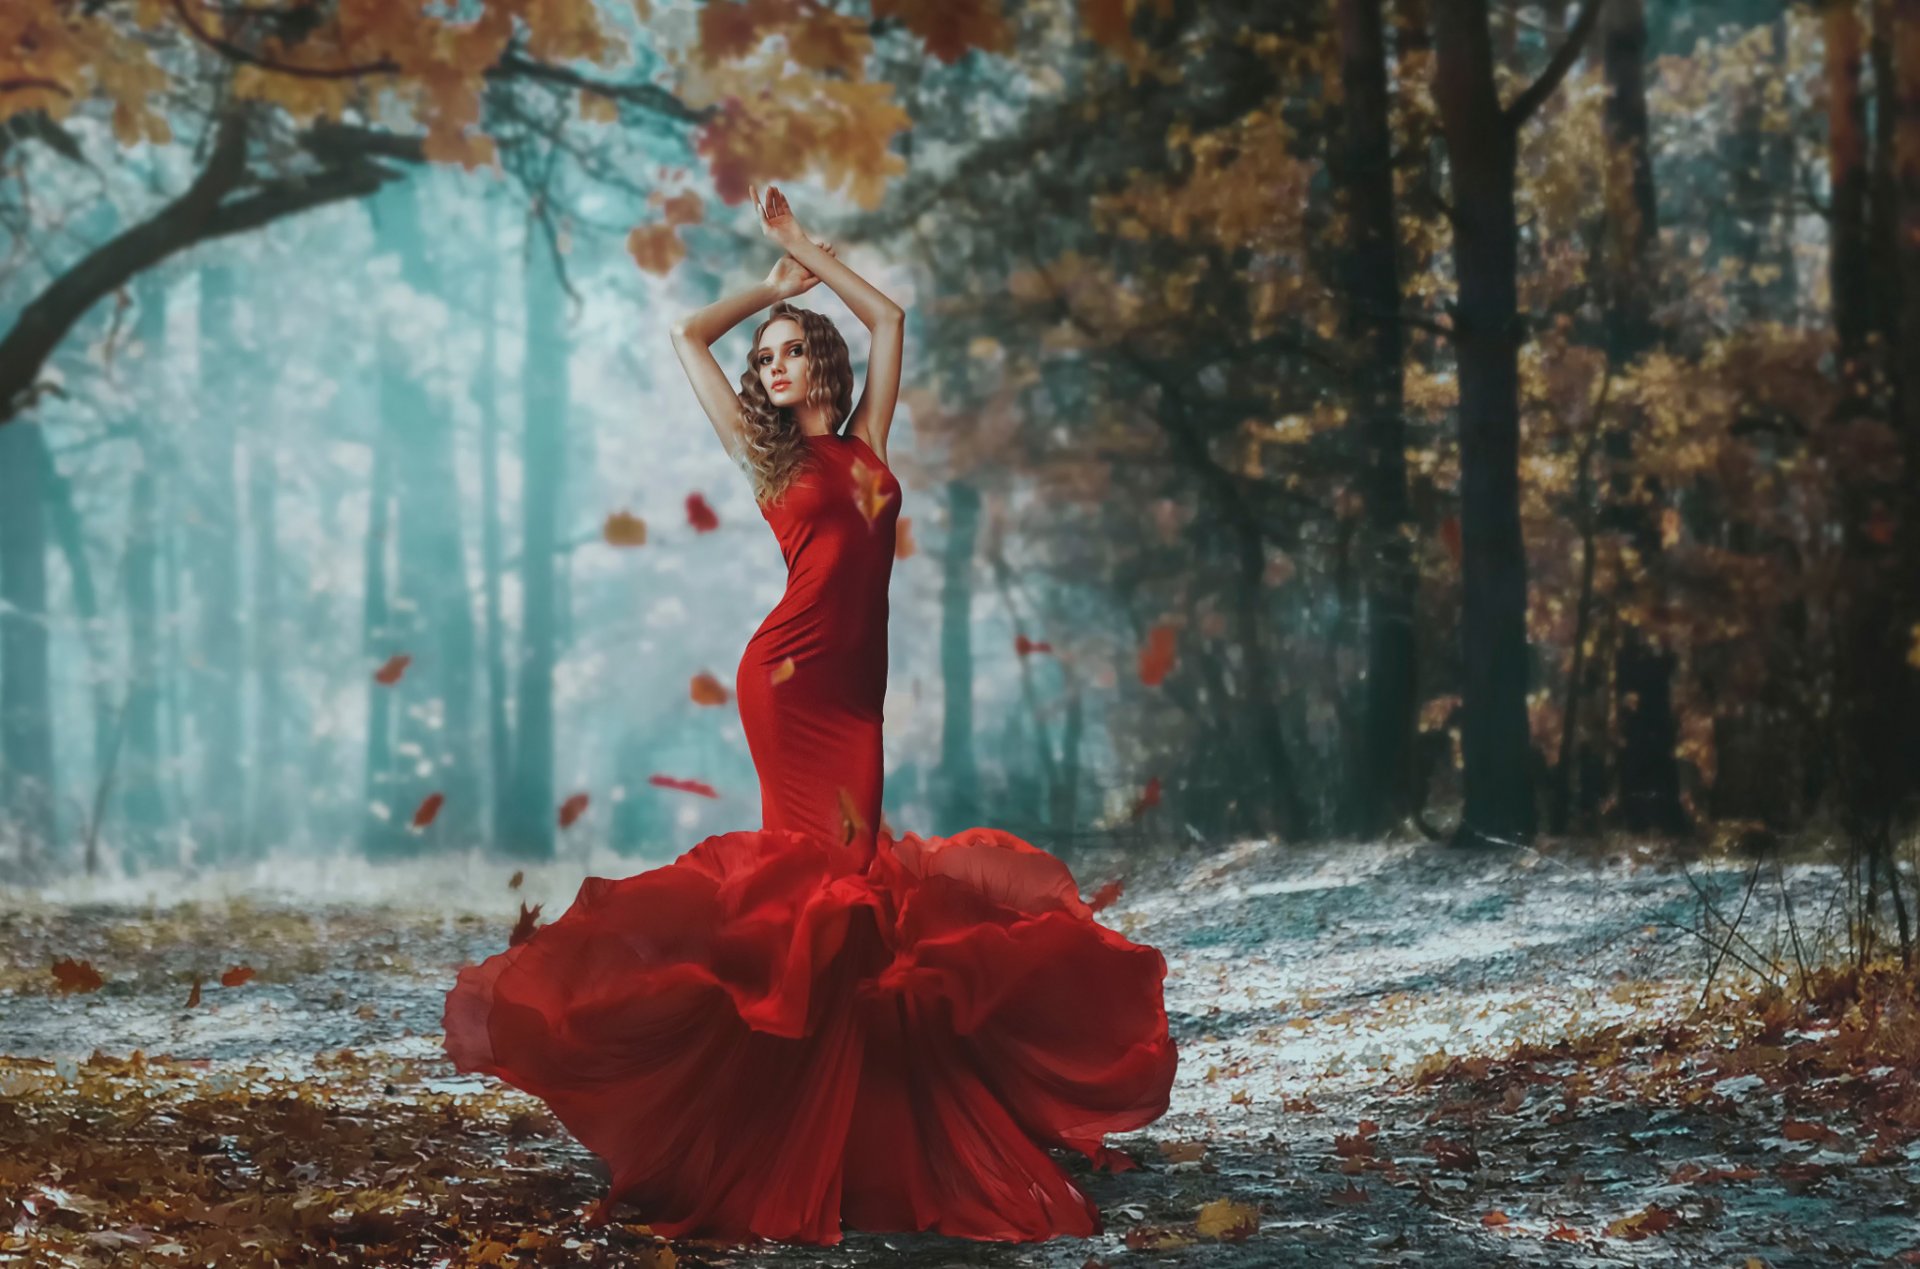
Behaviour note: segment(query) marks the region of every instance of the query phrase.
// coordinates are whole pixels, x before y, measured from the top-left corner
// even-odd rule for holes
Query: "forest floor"
[[[1680,864],[1627,849],[1467,854],[1416,844],[1289,848],[1258,844],[1128,863],[1125,892],[1100,918],[1168,956],[1167,1001],[1181,1060],[1171,1111],[1147,1130],[1108,1139],[1140,1166],[1093,1173],[1078,1156],[1058,1156],[1104,1211],[1102,1236],[1017,1245],[852,1231],[834,1248],[666,1243],[633,1221],[589,1228],[581,1218],[603,1189],[596,1165],[530,1097],[454,1073],[439,1049],[439,1007],[456,968],[502,948],[524,896],[558,914],[583,870],[555,864],[508,891],[502,866],[468,859],[406,869],[265,870],[246,878],[201,877],[158,903],[127,882],[0,894],[0,1265],[490,1264],[1051,1266],[1546,1265],[1826,1266],[1920,1264],[1920,1009],[1869,980],[1823,977],[1824,1004],[1803,1008],[1750,992],[1756,973],[1817,958],[1843,886],[1835,869],[1723,859]],[[1117,873],[1115,860],[1084,856],[1073,865],[1086,894]]]

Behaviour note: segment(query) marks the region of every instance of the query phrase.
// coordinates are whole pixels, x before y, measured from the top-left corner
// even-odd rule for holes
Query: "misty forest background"
[[[886,813],[897,830],[1003,826],[1057,849],[1081,840],[1328,839],[1419,832],[1467,844],[1606,834],[1841,841],[1906,942],[1903,825],[1919,780],[1920,481],[1920,12],[1912,2],[1487,4],[1467,0],[812,6],[750,3],[464,5],[467,26],[402,7],[385,29],[349,32],[325,5],[9,5],[0,78],[0,686],[4,877],[29,883],[81,870],[243,866],[283,851],[380,859],[480,846],[538,861],[580,839],[666,858],[708,833],[759,825],[757,787],[729,692],[734,661],[784,581],[778,550],[670,356],[670,321],[772,266],[745,185],[780,181],[805,225],[909,311],[905,386],[888,449],[907,491],[892,597]],[[865,333],[824,285],[797,301],[835,315],[864,374]],[[715,347],[737,377],[751,322]]]

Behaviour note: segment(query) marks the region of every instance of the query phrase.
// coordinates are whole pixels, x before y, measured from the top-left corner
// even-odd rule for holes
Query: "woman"
[[[901,370],[902,310],[803,232],[777,188],[754,194],[764,232],[787,251],[763,284],[705,307],[674,327],[673,344],[720,439],[747,468],[788,567],[788,590],[749,641],[736,678],[740,710],[762,791],[763,828],[710,836],[668,864],[622,880],[588,877],[561,918],[459,976],[445,1007],[446,1048],[459,1070],[488,1073],[540,1098],[611,1173],[597,1221],[622,1201],[661,1235],[837,1244],[843,1230],[932,1232],[1014,1242],[1100,1232],[1100,1212],[1047,1150],[1076,1150],[1099,1168],[1126,1164],[1101,1138],[1150,1123],[1166,1110],[1177,1060],[1163,1005],[1164,957],[1097,923],[1062,862],[1014,836],[988,827],[926,839],[879,822],[888,584],[902,490],[883,457]],[[855,407],[847,348],[829,319],[786,302],[824,280],[874,333],[866,387]],[[733,324],[768,305],[736,396],[708,347]]]

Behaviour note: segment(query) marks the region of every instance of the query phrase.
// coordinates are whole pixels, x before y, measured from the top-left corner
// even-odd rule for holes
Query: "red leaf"
[[[1150,778],[1130,812],[1130,818],[1137,818],[1153,807],[1158,805],[1161,799],[1161,782],[1157,776]]]
[[[528,939],[535,932],[535,921],[541,910],[542,904],[534,904],[530,909],[523,901],[520,906],[520,913],[516,925],[509,938],[509,947],[516,946]]]
[[[703,533],[712,531],[718,528],[719,522],[717,515],[701,494],[696,492],[689,494],[686,499],[688,521],[695,531]]]
[[[1149,632],[1147,646],[1140,651],[1138,672],[1141,682],[1148,686],[1159,686],[1173,666],[1175,657],[1175,631],[1172,626],[1162,623],[1154,626]]]
[[[1025,656],[1034,652],[1051,652],[1052,650],[1050,642],[1031,640],[1023,634],[1018,634],[1015,640],[1015,650],[1018,655]]]
[[[518,889],[522,884],[524,880],[524,870],[517,870],[512,876],[508,882],[509,888]]]
[[[444,802],[444,795],[438,791],[426,796],[419,805],[413,817],[412,826],[418,828],[423,828],[431,824],[437,816]]]
[[[585,811],[590,800],[588,793],[580,792],[568,797],[559,809],[558,816],[559,826],[563,828],[570,827]]]
[[[1098,913],[1119,898],[1123,891],[1124,885],[1123,879],[1114,879],[1102,885],[1088,902],[1090,910]]]
[[[56,982],[56,989],[60,994],[87,993],[99,989],[103,984],[103,978],[88,961],[77,961],[71,958],[63,958],[50,968]]]
[[[705,782],[689,779],[682,779],[656,774],[649,777],[649,782],[657,786],[690,792],[717,799],[719,795],[713,787]]]
[[[1370,1202],[1370,1195],[1368,1191],[1349,1181],[1346,1187],[1329,1195],[1328,1200],[1332,1202],[1350,1205],[1358,1205]]]
[[[202,980],[196,976],[188,998],[185,1007],[190,1008],[198,1007],[201,1003],[202,997]]]
[[[730,699],[730,693],[711,672],[702,671],[693,676],[690,683],[690,697],[696,704],[712,706],[725,705]]]
[[[256,975],[256,971],[250,966],[242,964],[234,966],[222,973],[220,980],[223,987],[234,988],[241,986],[253,979]]]
[[[395,654],[373,675],[380,684],[390,686],[398,682],[411,662],[410,654]]]

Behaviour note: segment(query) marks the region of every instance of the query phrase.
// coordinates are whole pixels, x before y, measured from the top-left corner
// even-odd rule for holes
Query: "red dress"
[[[1101,1232],[1100,1211],[1047,1149],[1075,1150],[1100,1167],[1116,1161],[1102,1135],[1148,1125],[1166,1111],[1177,1060],[1163,1005],[1164,956],[1097,922],[1060,860],[1006,832],[974,827],[950,838],[895,835],[879,819],[887,599],[901,486],[862,439],[827,435],[807,441],[819,461],[777,506],[763,509],[789,565],[788,591],[749,642],[736,679],[740,710],[762,789],[764,828],[709,836],[666,865],[623,879],[585,878],[571,907],[520,944],[462,970],[444,1005],[445,1047],[460,1071],[488,1073],[544,1100],[573,1135],[607,1163],[612,1179],[597,1220],[621,1202],[665,1236],[837,1244],[843,1230],[936,1232],[976,1239],[1022,1241]]]

